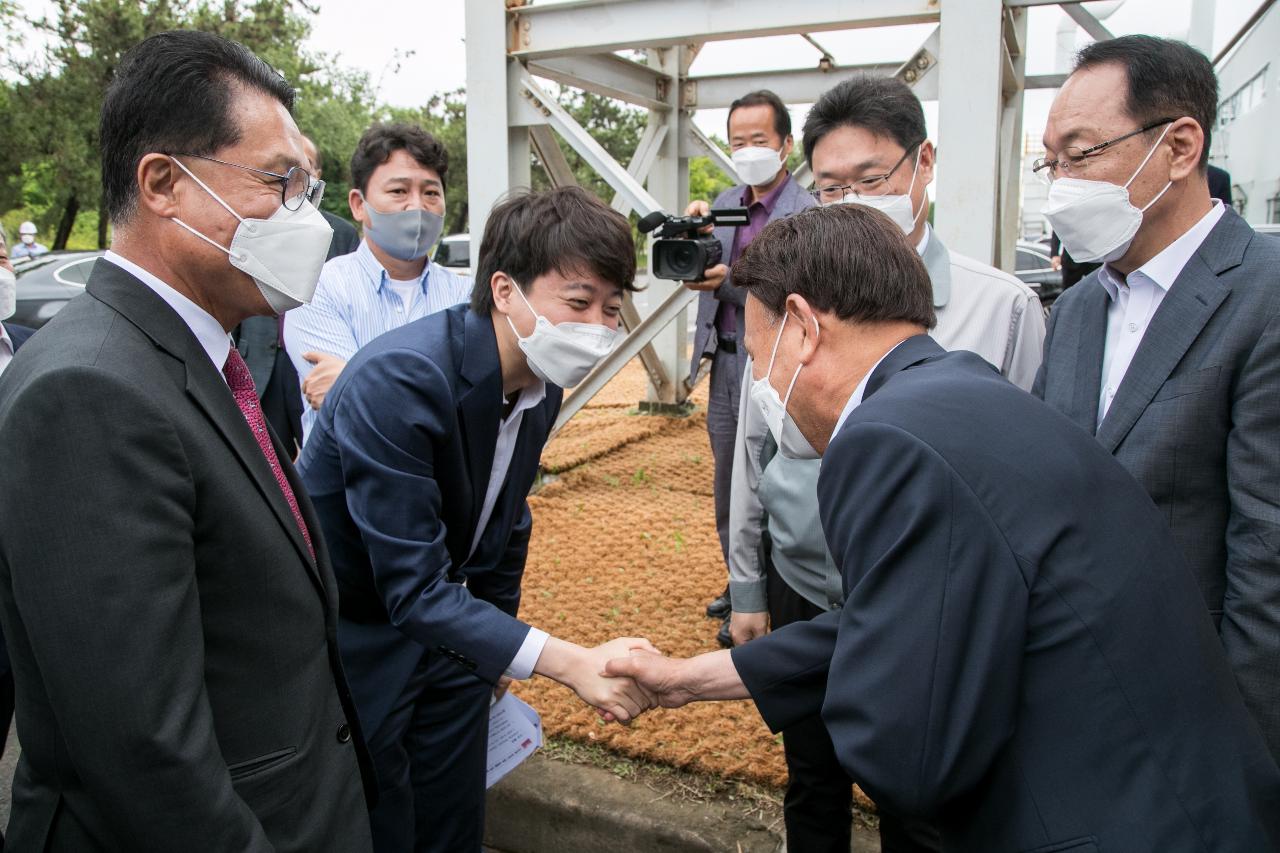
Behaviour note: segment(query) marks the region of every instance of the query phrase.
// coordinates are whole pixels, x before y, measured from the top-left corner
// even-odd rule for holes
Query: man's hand
[[[730,624],[730,635],[736,647],[764,635],[768,632],[768,617],[766,612],[739,612],[735,611],[731,613]]]
[[[318,352],[310,351],[302,354],[304,359],[315,366],[302,383],[303,393],[312,409],[319,410],[326,395],[347,363],[336,356]]]
[[[1062,260],[1061,256],[1054,256],[1050,258],[1051,264],[1051,268],[1055,271],[1061,270],[1062,264]]]
[[[637,651],[657,656],[657,650],[648,640],[640,638],[620,638],[590,649],[552,637],[547,640],[534,672],[545,675],[571,688],[583,700],[594,707],[606,720],[628,722],[644,711],[656,706],[655,698],[628,678],[607,677],[604,672],[609,660]]]
[[[694,701],[701,701],[751,698],[739,675],[728,650],[706,653],[690,659],[670,659],[646,651],[636,650],[627,657],[609,660],[604,671],[609,676],[630,678],[641,688],[653,696],[662,707],[677,708]]]
[[[512,682],[511,678],[506,676],[502,676],[499,681],[494,690],[493,695],[495,701],[501,700],[506,694]]]

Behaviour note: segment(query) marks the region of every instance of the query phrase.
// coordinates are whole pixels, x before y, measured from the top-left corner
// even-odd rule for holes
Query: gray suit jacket
[[[1095,438],[1144,485],[1170,525],[1175,540],[1193,570],[1249,709],[1258,721],[1272,754],[1280,761],[1280,240],[1258,235],[1229,207],[1169,290],[1151,322]],[[1061,296],[1051,312],[1043,363],[1032,391],[1091,433],[1095,433],[1109,298],[1094,273]]]
[[[707,291],[699,293],[698,311],[690,373],[690,382],[696,380],[701,361],[714,354],[717,342],[715,320],[720,302],[727,301],[736,306],[737,327],[740,331],[745,327],[744,312],[746,291],[734,285],[730,274],[715,292]],[[770,222],[787,217],[816,204],[813,197],[789,175],[769,218]],[[713,234],[720,242],[722,249],[722,262],[729,265],[736,229],[727,225],[714,228]],[[712,204],[713,208],[740,206],[747,185],[738,185],[720,194]]]
[[[274,443],[317,551],[313,561],[274,475],[222,377],[188,327],[154,292],[112,263],[99,260],[81,294],[23,348],[0,382],[0,615],[13,663],[22,754],[15,774],[8,840],[14,850],[88,851],[115,850],[362,851],[371,847],[361,769],[367,760],[338,656],[336,586],[315,514],[280,442]]]

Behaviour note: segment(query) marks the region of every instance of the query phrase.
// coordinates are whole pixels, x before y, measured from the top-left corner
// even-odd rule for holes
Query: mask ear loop
[[[1153,145],[1135,171],[1123,186],[1126,190],[1135,178],[1139,175],[1155,152],[1172,126],[1172,124],[1168,124],[1165,128],[1161,135]]]
[[[779,327],[778,333],[775,337],[775,343],[772,349],[771,356],[768,366],[765,379],[767,380],[771,374],[774,364],[779,346],[782,333],[788,316],[784,307],[784,312],[782,321]]]
[[[510,276],[504,273],[512,284],[514,288],[535,318],[535,331],[537,324],[542,318],[528,301],[520,285]],[[522,336],[515,327],[508,313],[506,317],[508,323],[513,332],[519,340],[523,341],[533,336]]]
[[[783,408],[785,413],[787,404],[792,393],[794,386],[803,367],[803,364],[799,364],[788,386],[786,394],[783,400]],[[815,330],[815,340],[817,340],[820,334],[820,328],[815,316],[814,320]]]
[[[177,158],[170,156],[171,160],[185,173],[190,177],[208,194],[242,224],[246,221],[241,217],[222,199],[182,163]],[[234,259],[244,261],[243,256],[234,253],[226,247],[222,246],[189,225],[177,217],[172,217],[172,221],[212,246],[222,251]],[[252,232],[252,226],[248,224],[247,228]]]
[[[923,140],[917,148],[917,153],[913,170],[913,176],[906,195],[913,209],[912,229],[913,231],[919,221],[921,216],[927,208],[927,194],[926,197],[926,203],[922,204],[919,211],[914,211],[914,202],[911,196],[918,174],[918,168],[920,160],[921,149],[923,145]]]

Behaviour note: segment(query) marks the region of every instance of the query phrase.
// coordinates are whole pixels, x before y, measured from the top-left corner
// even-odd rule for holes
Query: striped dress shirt
[[[365,240],[354,253],[333,258],[324,265],[314,297],[310,303],[285,314],[284,335],[286,350],[295,366],[301,383],[314,367],[301,356],[308,351],[327,353],[347,361],[362,347],[385,332],[467,300],[471,290],[471,281],[433,262],[427,264],[420,279],[421,296],[407,306],[390,285],[388,273],[373,254]],[[318,413],[303,398],[302,423],[304,444]]]

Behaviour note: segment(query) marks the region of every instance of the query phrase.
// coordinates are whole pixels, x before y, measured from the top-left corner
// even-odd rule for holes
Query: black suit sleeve
[[[489,602],[512,617],[517,617],[521,596],[521,585],[532,528],[532,516],[526,499],[521,504],[515,524],[510,532],[507,544],[494,570],[474,575],[467,581],[472,594],[478,599]]]
[[[18,624],[8,626],[13,647],[27,646],[66,742],[68,761],[110,825],[122,850],[271,850],[257,817],[236,794],[216,737],[205,680],[204,641],[195,567],[196,492],[181,441],[166,414],[132,385],[109,372],[80,367],[37,378],[15,399],[6,419],[0,461],[6,480],[24,483],[21,500],[3,500],[3,512],[15,514],[7,530],[32,532],[9,536],[3,544]],[[50,519],[75,519],[74,525],[57,532]],[[14,447],[41,447],[39,454],[9,452]]]
[[[979,784],[1015,727],[1029,591],[1019,563],[980,500],[937,451],[895,425],[862,422],[845,427],[826,456],[819,484],[820,511],[830,550],[843,571],[848,595],[841,617],[822,714],[842,765],[879,803],[900,814],[929,816],[942,804]]]
[[[1050,354],[1057,322],[1060,312],[1055,305],[1055,310],[1050,311],[1046,326],[1046,333],[1042,353],[1042,357],[1030,393],[1041,400],[1045,399],[1045,392],[1047,380],[1047,373],[1050,362]]]

